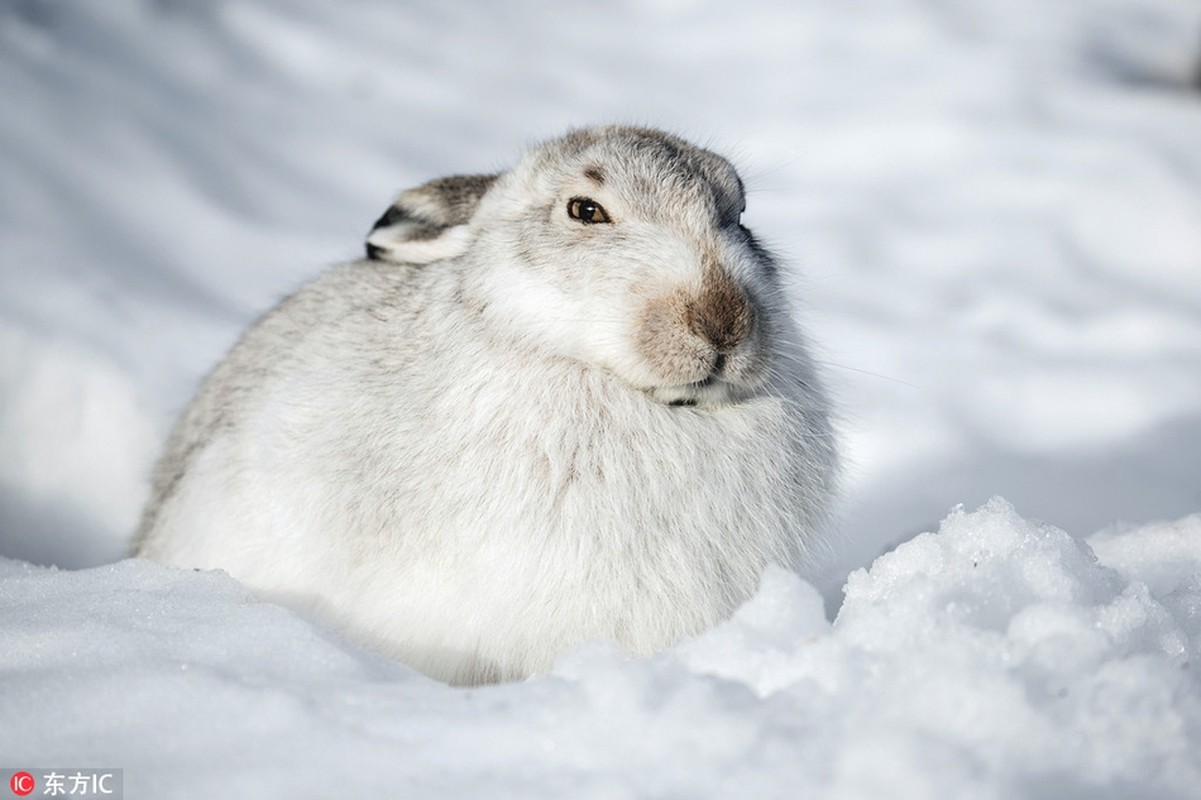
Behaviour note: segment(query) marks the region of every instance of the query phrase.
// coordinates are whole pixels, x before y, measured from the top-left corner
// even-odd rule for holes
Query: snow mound
[[[0,747],[14,767],[26,763],[122,767],[131,797],[206,797],[230,793],[258,797],[389,796],[488,796],[655,797],[1197,797],[1201,785],[1201,516],[1131,529],[1110,529],[1082,542],[1055,528],[1026,520],[996,498],[974,513],[956,509],[935,533],[922,533],[851,576],[838,619],[828,623],[817,589],[781,569],[768,571],[759,594],[726,623],[649,660],[634,660],[601,644],[588,645],[562,658],[554,673],[521,683],[468,690],[452,689],[355,647],[286,610],[258,602],[224,573],[177,571],[135,560],[74,573],[0,561],[0,648],[3,658]]]

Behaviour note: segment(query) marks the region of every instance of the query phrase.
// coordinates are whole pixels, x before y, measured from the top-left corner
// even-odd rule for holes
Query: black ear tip
[[[397,205],[392,205],[376,220],[372,227],[372,231],[381,227],[390,226],[408,218],[409,214],[406,210]]]
[[[368,259],[377,260],[382,260],[382,256],[385,251],[384,249],[371,243],[366,243],[366,254]]]

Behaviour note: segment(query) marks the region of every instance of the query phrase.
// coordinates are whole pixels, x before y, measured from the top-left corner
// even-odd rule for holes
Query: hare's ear
[[[480,200],[496,180],[497,175],[472,175],[440,178],[401,193],[374,225],[366,240],[367,258],[400,263],[424,264],[453,257],[463,252],[469,241],[469,222]]]

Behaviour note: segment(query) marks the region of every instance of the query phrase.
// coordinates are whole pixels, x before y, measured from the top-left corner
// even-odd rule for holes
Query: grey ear
[[[439,178],[401,193],[392,204],[375,223],[366,240],[367,258],[402,263],[422,264],[456,256],[465,249],[469,239],[467,225],[480,201],[499,175],[467,175]]]

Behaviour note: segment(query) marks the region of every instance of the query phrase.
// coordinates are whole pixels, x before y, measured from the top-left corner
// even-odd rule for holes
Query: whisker
[[[899,384],[914,389],[922,389],[920,385],[908,382],[901,379],[867,370],[854,367],[830,361],[818,360],[815,362],[824,366],[832,367],[877,378]]]

